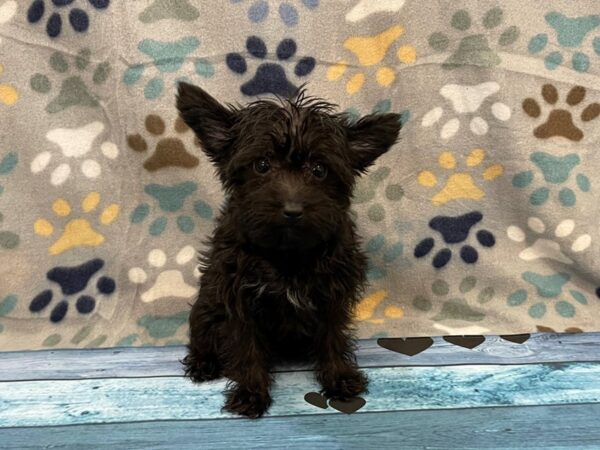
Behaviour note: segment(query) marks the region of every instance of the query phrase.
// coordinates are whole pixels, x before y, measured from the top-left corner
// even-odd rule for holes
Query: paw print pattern
[[[461,126],[461,115],[470,118],[469,125],[470,130],[474,135],[481,136],[487,134],[489,127],[488,121],[477,113],[484,102],[491,96],[499,92],[500,87],[498,83],[492,81],[473,85],[446,84],[439,91],[442,96],[451,103],[453,110],[459,117],[453,117],[445,122],[440,131],[440,137],[446,141],[456,135]],[[504,122],[510,119],[512,113],[510,107],[502,102],[496,101],[490,105],[491,116],[497,120]],[[436,106],[425,114],[422,119],[422,126],[428,128],[438,123],[444,115],[444,107]]]
[[[154,114],[149,114],[145,120],[145,129],[149,134],[148,139],[158,139],[155,145],[151,156],[147,158],[143,165],[146,170],[153,172],[165,168],[170,167],[193,168],[198,166],[199,160],[196,156],[189,153],[185,144],[179,137],[165,136],[166,126],[164,121],[161,116]],[[131,134],[127,136],[128,146],[136,152],[143,153],[148,151],[149,146],[146,138],[139,134]],[[183,137],[190,129],[181,118],[176,118],[174,125],[174,130],[178,135]],[[194,144],[199,147],[198,139],[194,139]]]
[[[146,315],[140,318],[137,323],[151,339],[147,344],[154,346],[159,346],[159,340],[171,338],[177,334],[179,329],[188,323],[189,317],[189,308],[181,312],[166,316],[152,315]],[[170,340],[170,341],[162,343],[162,345],[181,345],[183,342]]]
[[[389,99],[384,99],[375,104],[371,111],[372,114],[382,114],[389,113],[392,109],[392,101]],[[348,118],[350,123],[354,124],[359,120],[362,115],[356,108],[349,108],[344,111],[344,113]],[[400,116],[400,122],[404,127],[410,119],[411,114],[409,110],[396,111]]]
[[[46,134],[46,138],[60,148],[60,156],[64,161],[54,168],[50,177],[51,184],[55,186],[62,185],[70,176],[72,172],[72,164],[87,155],[92,149],[95,141],[105,128],[103,122],[93,122],[81,127],[75,128],[58,128],[51,130]],[[45,150],[36,155],[30,165],[31,173],[38,174],[47,169],[56,152]],[[88,178],[97,178],[102,172],[101,166],[96,159],[86,158],[80,164],[81,173]],[[113,142],[105,141],[99,146],[103,156],[112,160],[118,157],[119,151],[117,146]]]
[[[455,69],[467,65],[486,67],[493,67],[499,65],[501,60],[496,50],[491,48],[487,33],[493,33],[504,21],[504,11],[500,8],[492,8],[485,13],[482,19],[483,33],[479,32],[467,35],[474,26],[470,14],[464,9],[458,10],[453,14],[450,23],[453,29],[466,35],[461,38],[458,48],[443,62],[442,67],[446,69]],[[510,26],[502,30],[500,35],[494,38],[495,48],[507,47],[516,42],[519,36],[519,29],[515,26]],[[449,50],[451,43],[455,41],[442,32],[435,32],[428,37],[429,46],[435,51],[442,52]]]
[[[575,71],[584,73],[587,72],[590,66],[590,60],[588,54],[580,50],[588,35],[600,25],[600,15],[583,16],[571,18],[555,11],[547,13],[544,17],[546,22],[554,31],[556,36],[556,41],[560,49],[549,52],[544,58],[545,67],[549,70],[554,70],[565,63],[563,53],[572,52],[570,65]],[[547,33],[540,33],[531,38],[528,44],[528,50],[530,54],[538,54],[550,47],[551,48],[558,48],[555,43],[551,42]],[[592,45],[595,53],[600,57],[600,36],[596,36],[593,40]]]
[[[463,261],[468,264],[473,264],[477,262],[479,258],[479,253],[473,246],[465,243],[470,235],[471,229],[483,219],[483,215],[479,211],[475,211],[459,216],[435,216],[429,223],[429,227],[440,234],[444,242],[450,246],[460,244],[460,256]],[[445,267],[450,261],[452,257],[452,251],[449,247],[444,247],[436,253],[432,261],[433,268],[439,269]],[[428,237],[419,242],[414,250],[414,257],[419,258],[427,256],[435,246],[435,238]],[[479,229],[476,234],[477,242],[482,246],[488,248],[493,247],[496,242],[495,236],[489,231],[484,229]]]
[[[440,168],[453,172],[447,179],[442,187],[431,199],[432,203],[437,206],[443,205],[451,201],[467,199],[474,200],[481,200],[485,195],[485,191],[481,189],[471,173],[456,171],[457,165],[457,161],[455,155],[451,152],[447,151],[440,154],[438,161]],[[483,149],[478,148],[472,150],[466,159],[466,166],[474,170],[482,165],[486,155]],[[417,179],[420,185],[429,188],[434,188],[439,185],[438,175],[428,170],[419,172]],[[503,166],[499,164],[493,164],[485,168],[482,174],[483,181],[492,181],[501,176],[504,170]]]
[[[157,216],[149,225],[149,234],[152,236],[158,236],[162,234],[167,227],[169,219],[168,215],[177,215],[176,222],[178,229],[183,233],[189,234],[193,232],[195,228],[195,220],[190,216],[182,213],[187,199],[189,197],[197,191],[197,184],[190,182],[183,182],[172,186],[153,184],[146,185],[144,190],[146,194],[152,197],[158,204],[159,211],[166,214]],[[151,209],[150,204],[146,203],[142,203],[135,208],[130,217],[131,224],[140,224],[150,215]],[[205,202],[201,200],[196,200],[193,205],[195,215],[203,219],[210,220],[213,216],[212,208]]]
[[[194,66],[194,73],[203,78],[211,78],[214,74],[214,67],[206,58],[194,58],[190,55],[200,47],[200,41],[194,37],[185,37],[173,42],[169,42],[146,39],[139,43],[138,50],[152,60],[152,64],[138,64],[128,67],[123,76],[123,83],[128,86],[132,86],[138,83],[146,73],[146,69],[152,67],[158,71],[158,75],[149,79],[144,86],[144,97],[149,100],[155,100],[163,96],[165,88],[165,77],[169,74],[177,73],[182,70],[185,61],[192,61]],[[191,82],[187,77],[181,76],[174,80],[175,87],[181,81]]]
[[[562,137],[577,142],[582,140],[584,136],[583,132],[574,122],[572,113],[568,110],[575,108],[584,101],[586,94],[586,89],[581,86],[574,86],[568,93],[566,99],[567,109],[561,108],[554,108],[559,99],[558,91],[554,85],[550,84],[544,84],[541,90],[542,97],[546,103],[551,109],[545,122],[534,129],[533,135],[540,139],[546,139],[554,137]],[[597,119],[600,114],[600,103],[593,102],[587,105],[579,114],[579,118],[583,124]],[[538,101],[532,98],[527,98],[522,102],[522,107],[527,116],[538,120],[542,115],[542,109]]]
[[[529,301],[536,302],[528,307],[528,312],[529,316],[535,319],[539,319],[545,316],[548,311],[548,307],[552,306],[556,313],[563,318],[571,318],[576,316],[577,308],[583,305],[588,305],[588,298],[573,286],[570,290],[565,287],[568,282],[571,281],[571,275],[565,272],[553,273],[549,275],[545,275],[534,272],[527,271],[522,274],[522,279],[530,285],[535,290],[535,294],[524,288],[512,292],[507,298],[507,305],[511,307],[518,307],[525,304]]]
[[[404,310],[400,307],[396,305],[388,305],[381,308],[381,305],[385,304],[388,297],[388,292],[384,290],[378,290],[368,295],[361,300],[357,306],[355,313],[355,317],[357,321],[364,321],[375,324],[381,324],[385,323],[386,319],[402,319],[404,316]]]
[[[14,17],[18,9],[18,5],[16,0],[7,0],[3,2],[0,0],[0,25],[6,24],[11,21]],[[2,39],[0,36],[0,44],[2,43]]]
[[[344,43],[344,47],[352,53],[358,61],[359,72],[352,75],[346,83],[346,92],[351,95],[355,94],[361,90],[367,78],[363,72],[364,68],[375,68],[375,81],[381,86],[388,87],[393,83],[396,77],[396,72],[392,67],[380,65],[392,46],[405,31],[403,27],[395,25],[378,34],[370,36],[355,36],[347,38]],[[345,74],[349,67],[356,67],[343,60],[331,66],[327,72],[327,80],[332,81],[340,80]],[[413,64],[417,58],[416,50],[411,44],[398,47],[396,54],[399,61],[404,64]]]
[[[144,303],[150,303],[165,298],[181,298],[188,299],[197,293],[198,288],[185,282],[184,275],[180,269],[162,270],[156,277],[151,286],[141,293],[140,298]],[[167,261],[167,257],[164,251],[159,249],[154,249],[149,252],[147,258],[148,262],[154,269],[159,270],[163,268]],[[194,259],[196,252],[192,246],[185,246],[176,254],[175,261],[179,267],[185,266]],[[148,274],[142,267],[134,267],[129,270],[128,277],[131,282],[138,285],[144,285],[148,280]],[[194,272],[195,277],[199,278],[200,274],[197,268]]]
[[[91,51],[87,49],[81,49],[75,59],[76,75],[68,75],[72,68],[63,53],[57,52],[53,53],[49,61],[51,69],[57,74],[64,76],[58,93],[47,105],[45,109],[48,113],[57,113],[75,106],[80,106],[94,108],[100,105],[98,96],[83,79],[89,76],[89,70]],[[43,74],[37,73],[30,78],[30,85],[32,90],[41,94],[49,94],[53,86],[49,77]],[[109,76],[111,70],[109,62],[103,62],[96,66],[91,77],[93,87],[97,88],[105,83]]]
[[[383,192],[386,200],[394,203],[400,201],[404,195],[404,189],[398,184],[394,183],[384,184],[385,180],[391,175],[391,169],[385,165],[370,173],[365,177],[361,177],[353,193],[353,205],[360,205],[372,203],[368,208],[367,213],[367,217],[373,222],[380,222],[384,220],[386,216],[386,208],[377,200],[377,196],[380,186],[385,186]]]
[[[401,241],[393,242],[388,242],[383,234],[378,234],[370,239],[366,245],[366,251],[369,258],[369,265],[367,275],[371,281],[383,278],[387,275],[387,267],[396,262],[403,254],[404,250],[404,246]]]
[[[382,1],[360,0],[348,11],[345,17],[347,22],[358,22],[374,14],[381,13],[391,13],[400,11],[404,5],[406,0],[388,0]]]
[[[11,250],[15,248],[19,245],[20,239],[18,235],[10,231],[0,231],[0,250]],[[18,163],[18,153],[12,152],[5,155],[0,161],[0,176],[4,176],[9,174],[14,170]],[[5,218],[0,211],[0,226]],[[4,187],[0,184],[0,196],[4,191]]]
[[[276,57],[279,63],[262,62],[257,68],[253,78],[241,85],[240,90],[244,95],[253,96],[270,93],[285,97],[291,97],[299,88],[288,79],[288,74],[284,65],[289,65],[291,61],[295,61],[295,56],[297,51],[297,43],[292,39],[283,39],[278,45],[276,51]],[[246,42],[246,49],[251,56],[259,60],[264,60],[268,55],[266,43],[259,37],[250,35]],[[226,65],[231,71],[243,76],[249,70],[246,58],[239,53],[229,53],[226,57]],[[293,72],[296,77],[301,78],[308,76],[314,70],[316,63],[315,58],[306,56],[295,62]]]
[[[432,296],[428,293],[418,295],[413,298],[412,304],[415,309],[424,312],[431,312],[441,304],[441,308],[437,314],[432,317],[432,320],[439,321],[456,321],[477,322],[485,319],[485,313],[481,310],[481,306],[493,300],[495,295],[495,291],[493,287],[489,286],[477,289],[478,279],[473,276],[466,276],[461,281],[458,287],[458,292],[452,292],[455,288],[449,283],[442,279],[438,279],[433,282],[430,289],[435,300],[431,300]],[[478,307],[471,306],[476,303]]]
[[[19,97],[19,93],[13,85],[1,83],[0,86],[0,103],[8,106],[12,106],[18,101]],[[4,67],[0,64],[0,76],[4,71]]]
[[[146,24],[153,23],[166,19],[170,19],[187,22],[195,21],[200,15],[198,9],[188,2],[190,0],[155,0],[150,4],[138,16],[139,21]]]
[[[105,263],[102,259],[92,259],[78,266],[66,267],[56,267],[47,272],[47,279],[60,287],[59,297],[64,297],[52,309],[49,316],[50,321],[56,323],[61,322],[68,313],[71,298],[78,295],[75,301],[75,308],[80,315],[89,315],[96,309],[97,303],[96,297],[84,293],[93,277],[103,268]],[[55,296],[53,289],[47,289],[36,295],[29,304],[29,310],[33,313],[42,313],[52,302]],[[116,282],[109,276],[99,276],[95,282],[95,295],[109,296],[116,291]]]
[[[579,156],[574,153],[561,156],[556,156],[543,152],[533,152],[530,157],[531,162],[535,165],[541,174],[544,181],[548,186],[539,187],[532,192],[529,198],[530,205],[539,206],[546,204],[550,198],[551,187],[559,187],[567,183],[572,179],[571,174],[574,168],[580,165],[581,160]],[[534,182],[537,173],[529,170],[518,173],[512,178],[512,184],[515,188],[522,189],[528,188]],[[559,204],[565,207],[572,207],[576,204],[577,196],[575,192],[571,187],[564,186],[559,189],[557,197]],[[575,183],[580,192],[586,193],[590,191],[591,187],[591,183],[589,178],[584,174],[580,173],[575,176]]]
[[[570,265],[574,263],[572,259],[564,253],[563,248],[569,246],[558,241],[564,241],[568,239],[573,235],[575,228],[575,222],[571,219],[566,219],[560,222],[553,232],[553,239],[548,239],[544,237],[547,229],[546,224],[540,219],[536,217],[530,217],[527,222],[528,232],[516,225],[509,226],[507,230],[507,235],[512,241],[520,243],[527,243],[528,247],[523,250],[519,253],[519,257],[525,261],[533,261],[539,259],[548,259]],[[581,234],[575,238],[570,247],[570,251],[574,253],[580,253],[586,251],[591,245],[592,239],[589,234]]]
[[[89,28],[90,18],[87,12],[83,9],[72,6],[77,0],[35,0],[31,3],[27,13],[27,19],[29,23],[35,24],[41,21],[45,16],[47,5],[56,11],[49,14],[46,23],[46,32],[49,37],[54,38],[58,37],[61,33],[63,25],[63,15],[60,13],[68,11],[68,19],[71,26],[74,31],[80,33],[86,32]],[[80,1],[79,3],[87,3],[97,10],[104,10],[108,8],[111,0],[87,0],[87,2]]]
[[[90,221],[86,218],[75,218],[68,221],[64,226],[63,232],[58,238],[49,248],[49,255],[58,255],[72,249],[80,247],[96,247],[102,245],[106,238],[99,232],[95,230]],[[116,220],[120,212],[120,207],[116,204],[111,204],[102,210],[99,217],[99,221],[101,225],[110,225]],[[92,192],[85,197],[81,205],[84,214],[88,215],[95,212],[101,200],[100,194],[96,192]],[[53,224],[47,219],[41,218],[34,223],[34,232],[40,236],[49,237],[54,234],[55,228]],[[52,205],[53,212],[60,218],[68,218],[72,213],[71,205],[65,200],[61,198],[55,201]]]
[[[298,24],[300,15],[294,3],[302,5],[309,10],[315,10],[319,5],[319,0],[302,0],[300,1],[288,1],[280,2],[278,9],[278,13],[279,17],[284,24],[289,27],[292,27]],[[248,18],[252,23],[262,23],[267,19],[270,13],[269,3],[265,0],[253,0],[252,3],[247,12]],[[231,3],[238,4],[243,2],[243,0],[231,0]]]

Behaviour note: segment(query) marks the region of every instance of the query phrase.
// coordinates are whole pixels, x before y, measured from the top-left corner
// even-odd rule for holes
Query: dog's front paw
[[[320,378],[323,388],[322,393],[324,393],[327,398],[334,399],[347,400],[367,391],[368,381],[367,377],[360,371],[356,369],[349,369],[345,371],[335,373],[331,372],[322,374]]]
[[[221,365],[215,356],[208,356],[204,358],[200,358],[194,354],[190,353],[181,361],[184,366],[185,375],[191,379],[194,382],[198,383],[215,379],[221,377]]]
[[[251,418],[259,418],[267,411],[271,404],[272,400],[268,391],[260,392],[252,392],[245,388],[239,386],[226,392],[226,400],[224,409],[230,412]]]

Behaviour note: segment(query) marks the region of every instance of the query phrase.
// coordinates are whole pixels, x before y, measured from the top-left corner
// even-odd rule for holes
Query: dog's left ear
[[[399,114],[388,113],[386,114],[371,114],[363,117],[354,124],[347,126],[347,133],[353,168],[357,173],[364,173],[368,167],[372,165],[377,158],[389,150],[397,141],[399,132],[402,126]]]
[[[180,81],[177,96],[177,107],[183,120],[197,135],[205,152],[214,163],[221,167],[228,159],[233,138],[231,128],[235,121],[235,111],[223,105],[199,87]]]

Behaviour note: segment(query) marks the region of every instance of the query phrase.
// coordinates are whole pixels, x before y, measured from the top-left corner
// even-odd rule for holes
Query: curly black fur
[[[401,125],[397,114],[368,115],[352,125],[344,115],[335,113],[335,105],[308,96],[302,91],[291,100],[257,101],[244,107],[221,104],[200,88],[180,82],[176,105],[183,119],[195,132],[216,169],[226,193],[226,199],[207,249],[201,256],[202,276],[199,295],[191,310],[189,351],[184,361],[186,375],[198,383],[225,375],[230,379],[226,392],[226,410],[250,417],[260,417],[270,406],[271,367],[275,362],[295,359],[315,361],[317,378],[326,397],[343,399],[355,396],[367,389],[367,378],[357,369],[352,329],[353,312],[364,285],[366,264],[349,210],[355,179],[396,142]],[[256,162],[264,159],[269,171],[262,173]],[[294,217],[284,214],[290,207],[296,212]]]

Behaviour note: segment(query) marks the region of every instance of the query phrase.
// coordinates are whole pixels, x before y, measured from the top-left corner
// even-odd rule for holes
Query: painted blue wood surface
[[[0,429],[0,446],[6,450],[23,450],[44,448],[80,450],[89,448],[100,449],[175,449],[179,450],[282,449],[302,450],[307,449],[331,450],[404,449],[463,449],[518,448],[555,449],[560,448],[597,450],[600,446],[600,404],[573,405],[400,412],[368,413],[357,415],[304,416],[280,418],[267,418],[256,421],[234,420],[159,422],[59,427],[19,428]]]
[[[434,338],[434,345],[423,352],[412,357],[390,351],[379,346],[375,340],[363,340],[359,342],[357,356],[360,367],[409,366],[442,366],[462,364],[522,364],[548,362],[600,361],[600,333],[583,333],[579,334],[535,334],[524,344],[510,343],[496,336],[488,336],[483,344],[471,350],[453,345],[440,338]],[[179,361],[185,354],[184,347],[159,347],[153,348],[91,349],[81,350],[54,350],[30,352],[14,352],[0,353],[0,381],[47,379],[68,379],[161,376],[175,376],[183,374]],[[279,371],[304,369],[308,366],[297,365],[276,369]]]
[[[512,366],[465,366],[443,367],[378,368],[364,369],[370,379],[370,393],[365,397],[367,404],[357,413],[427,409],[461,408],[590,403],[600,403],[600,363],[561,363]],[[140,421],[209,419],[227,418],[231,416],[220,411],[223,401],[224,380],[196,385],[180,377],[160,377],[154,378],[26,381],[2,383],[0,391],[0,427]],[[323,410],[306,403],[303,398],[305,393],[318,389],[311,372],[287,372],[276,375],[277,384],[273,390],[274,404],[270,411],[271,416],[289,416],[305,414],[330,414],[337,412],[331,408]]]

